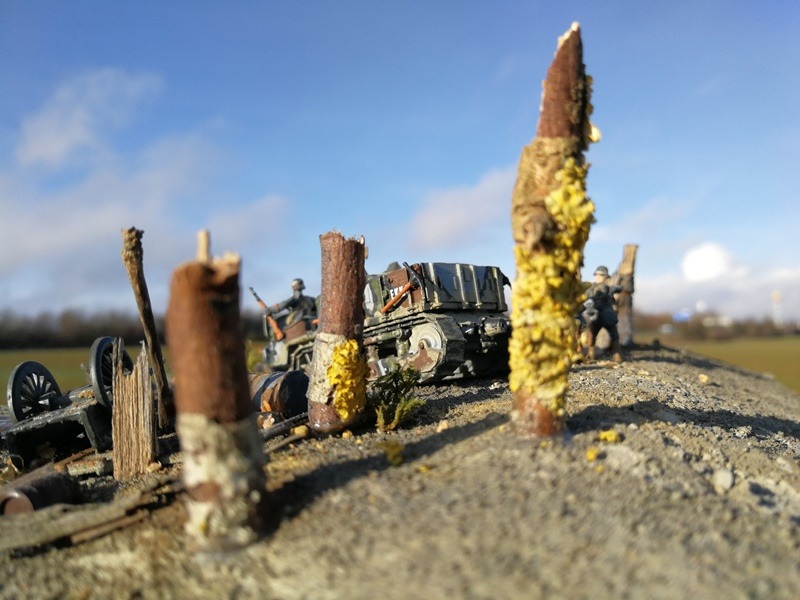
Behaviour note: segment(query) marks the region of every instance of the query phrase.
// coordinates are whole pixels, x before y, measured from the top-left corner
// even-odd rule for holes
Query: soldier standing
[[[617,328],[618,319],[615,307],[614,294],[618,293],[621,288],[610,285],[610,279],[607,267],[599,266],[594,273],[595,280],[586,291],[587,299],[584,304],[585,308],[583,315],[589,331],[588,350],[588,359],[592,361],[595,357],[595,342],[597,334],[603,329],[607,331],[611,339],[611,347],[613,354],[613,360],[618,363],[622,361],[619,336]]]

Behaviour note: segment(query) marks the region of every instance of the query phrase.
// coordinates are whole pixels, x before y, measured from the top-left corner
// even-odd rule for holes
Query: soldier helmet
[[[305,289],[305,286],[303,280],[299,278],[297,278],[292,280],[291,286],[293,290],[297,291],[301,291]]]
[[[607,267],[603,266],[599,266],[594,270],[594,275],[601,275],[605,277],[609,277],[609,272]]]

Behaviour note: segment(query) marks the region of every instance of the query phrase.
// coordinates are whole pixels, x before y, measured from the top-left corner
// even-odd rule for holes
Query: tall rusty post
[[[342,430],[354,421],[365,409],[367,368],[362,342],[364,316],[363,297],[366,278],[364,269],[365,247],[363,240],[345,239],[339,232],[330,232],[320,236],[321,252],[321,306],[319,310],[319,326],[314,345],[308,393],[309,424],[312,429],[321,433],[330,433]]]
[[[576,318],[584,292],[580,277],[584,248],[593,219],[594,205],[586,196],[585,183],[588,167],[582,154],[599,134],[589,123],[591,80],[585,73],[580,26],[575,22],[558,41],[558,47],[544,82],[540,116],[535,139],[522,150],[512,202],[512,230],[515,242],[516,279],[512,287],[512,336],[509,347],[511,369],[509,383],[513,396],[511,419],[514,430],[522,436],[550,436],[562,433],[565,427],[565,403],[568,370],[577,358],[577,325]]]
[[[162,351],[158,336],[143,267],[143,249],[141,240],[144,232],[132,227],[122,231],[123,239],[122,258],[134,293],[143,327],[148,357],[156,381],[158,393],[158,417],[159,427],[162,431],[171,430],[174,417],[174,403],[170,386],[167,378]]]
[[[183,454],[183,478],[188,494],[187,532],[193,537],[200,549],[222,550],[245,546],[257,538],[261,528],[265,498],[265,481],[263,448],[250,398],[240,314],[240,258],[236,255],[210,259],[207,233],[201,232],[198,247],[198,260],[180,265],[173,274],[166,318],[166,329],[175,377],[176,427]]]

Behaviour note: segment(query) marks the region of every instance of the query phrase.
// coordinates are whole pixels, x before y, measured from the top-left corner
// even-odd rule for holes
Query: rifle
[[[255,291],[253,287],[248,288],[264,312],[264,317],[272,330],[278,342],[281,341],[285,336],[284,332],[280,328],[275,320],[269,312],[269,309],[265,303]]]
[[[401,302],[407,292],[412,289],[417,289],[422,287],[423,283],[417,273],[413,269],[409,267],[408,263],[403,263],[409,276],[409,280],[390,301],[385,304],[380,310],[381,314],[385,314],[397,304]]]

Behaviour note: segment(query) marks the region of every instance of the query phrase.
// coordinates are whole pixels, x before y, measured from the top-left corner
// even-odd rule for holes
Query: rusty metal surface
[[[262,413],[277,413],[283,418],[292,418],[305,412],[308,406],[307,399],[307,394],[309,379],[305,372],[298,370],[267,374],[259,374],[250,377],[250,387],[251,401],[255,410]]]
[[[79,502],[79,487],[77,481],[69,475],[55,471],[51,471],[29,479],[24,477],[5,486],[0,491],[0,515],[7,515],[31,512],[58,503],[73,504]]]

